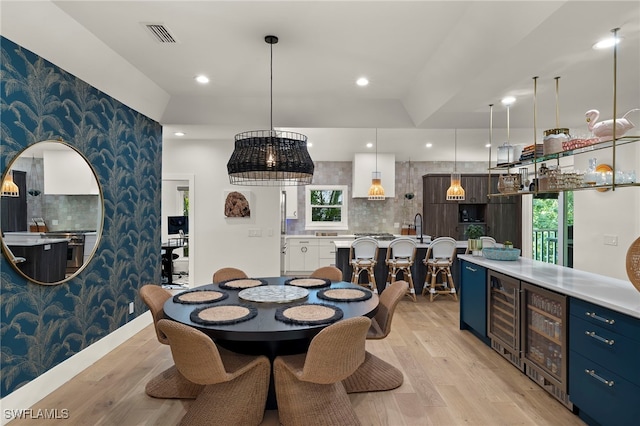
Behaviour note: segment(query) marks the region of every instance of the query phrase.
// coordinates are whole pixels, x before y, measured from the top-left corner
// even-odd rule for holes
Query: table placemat
[[[233,290],[239,290],[261,286],[268,284],[266,280],[255,278],[246,278],[242,279],[234,279],[223,281],[218,284],[220,288],[224,289]]]
[[[294,306],[278,308],[275,315],[276,319],[288,323],[302,325],[315,325],[332,323],[339,320],[343,317],[343,311],[338,307],[326,304],[307,303]]]
[[[326,300],[334,301],[347,302],[357,302],[367,300],[372,297],[372,292],[366,289],[354,288],[336,288],[332,289],[321,290],[317,294],[318,298]]]
[[[246,301],[268,303],[290,303],[307,297],[309,293],[308,289],[291,286],[277,285],[266,285],[242,290],[238,293],[238,297]]]
[[[191,312],[190,317],[192,322],[205,325],[224,325],[233,324],[249,320],[253,318],[257,315],[257,309],[252,306],[240,304],[222,304],[224,305],[209,306],[198,308]]]
[[[228,293],[223,291],[215,290],[201,290],[195,289],[176,294],[173,298],[173,303],[186,304],[194,304],[209,303],[218,302],[228,298]]]
[[[321,278],[307,277],[299,277],[297,278],[293,278],[285,280],[285,285],[289,285],[294,286],[306,288],[316,288],[329,287],[331,284],[331,280]]]

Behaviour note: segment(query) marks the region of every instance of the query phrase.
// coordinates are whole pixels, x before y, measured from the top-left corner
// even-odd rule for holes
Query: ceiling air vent
[[[149,30],[156,40],[160,43],[177,43],[176,39],[173,36],[170,32],[164,25],[160,24],[146,24],[147,29]]]

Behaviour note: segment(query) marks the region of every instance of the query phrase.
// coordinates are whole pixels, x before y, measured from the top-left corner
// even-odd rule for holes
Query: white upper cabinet
[[[83,157],[73,150],[45,150],[43,156],[44,193],[52,195],[82,195],[91,194],[95,195],[99,194],[97,181],[91,169]]]
[[[286,192],[286,219],[298,219],[298,186],[284,186],[280,188]]]
[[[354,157],[353,167],[352,198],[366,198],[372,182],[372,172],[376,171],[376,154],[372,153],[356,153]],[[383,154],[377,153],[377,171],[381,172],[381,184],[385,191],[385,197],[390,198],[395,196],[395,154]]]

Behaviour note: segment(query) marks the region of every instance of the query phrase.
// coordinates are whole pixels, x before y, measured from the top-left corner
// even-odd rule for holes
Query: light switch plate
[[[618,246],[618,237],[614,235],[604,235],[604,245]]]

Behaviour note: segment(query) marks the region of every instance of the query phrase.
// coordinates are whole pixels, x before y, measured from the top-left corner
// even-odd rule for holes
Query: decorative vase
[[[470,251],[473,256],[481,256],[482,254],[482,240],[480,239],[468,239],[468,247],[469,253]]]

